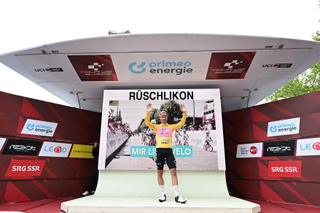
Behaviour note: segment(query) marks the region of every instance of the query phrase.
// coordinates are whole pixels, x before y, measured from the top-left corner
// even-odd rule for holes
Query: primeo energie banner
[[[225,170],[224,144],[223,139],[220,93],[220,89],[195,89],[175,90],[165,89],[163,90],[105,90],[104,93],[100,147],[99,162],[99,169],[126,170],[156,170],[155,155],[156,157],[156,140],[154,132],[145,124],[147,104],[151,103],[153,108],[150,117],[150,122],[156,124],[160,124],[159,115],[160,111],[165,110],[168,114],[168,123],[173,124],[178,123],[182,117],[182,113],[180,109],[180,104],[184,104],[187,109],[187,118],[185,124],[181,127],[173,132],[171,137],[173,152],[177,162],[177,169],[182,170]]]

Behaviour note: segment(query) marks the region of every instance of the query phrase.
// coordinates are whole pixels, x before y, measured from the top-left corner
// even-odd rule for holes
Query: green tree
[[[174,118],[181,118],[183,113],[182,112],[180,109],[180,104],[177,102],[173,100],[170,100],[164,103],[160,106],[160,111],[166,111],[168,115],[168,124],[174,124]]]
[[[155,108],[154,107],[150,113],[150,121],[155,120],[158,124],[159,122],[159,110]]]
[[[267,97],[265,101],[271,102],[276,101],[280,99],[284,99],[301,95],[318,91],[320,90],[320,62],[318,62],[309,69],[302,73],[292,80]],[[316,41],[320,42],[320,32],[319,30],[314,34],[312,35],[312,39]]]
[[[154,107],[150,113],[150,121],[154,120],[158,123],[160,122],[159,117],[159,110],[155,108]],[[145,123],[145,119],[140,125],[139,127],[138,127],[141,132],[142,129],[146,129],[148,128]]]

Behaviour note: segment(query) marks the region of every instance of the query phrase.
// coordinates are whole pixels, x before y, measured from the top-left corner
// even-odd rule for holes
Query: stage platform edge
[[[173,197],[168,197],[167,201],[161,203],[157,201],[157,198],[143,197],[104,197],[92,195],[74,200],[65,202],[61,204],[61,209],[67,213],[122,213],[181,213],[179,212],[188,213],[213,213],[256,213],[260,212],[260,205],[247,201],[232,197],[218,198],[189,198],[186,204],[176,203]]]
[[[260,205],[254,203],[230,196],[227,190],[225,175],[225,171],[177,171],[179,182],[179,191],[182,196],[188,200],[186,204],[175,203],[174,194],[171,184],[171,178],[169,170],[164,172],[165,188],[167,196],[167,201],[160,203],[158,199],[160,192],[157,182],[156,171],[133,171],[99,170],[99,180],[95,194],[69,201],[61,203],[61,209],[67,213],[95,213],[99,212],[104,213],[110,212],[111,213],[168,213],[173,213],[181,212],[186,213],[190,212],[205,213],[209,212],[222,213],[256,213],[260,212]]]

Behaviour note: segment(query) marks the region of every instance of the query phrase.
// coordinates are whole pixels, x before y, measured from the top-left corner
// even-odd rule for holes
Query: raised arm
[[[151,103],[149,103],[148,105],[147,103],[146,109],[147,113],[145,121],[145,123],[149,128],[154,129],[155,129],[155,125],[150,122],[150,112],[152,111],[153,107],[152,108]]]
[[[181,111],[185,113],[187,112],[187,109],[185,105],[183,104],[181,104],[180,107]]]
[[[153,108],[151,105],[151,103],[147,104],[146,108],[147,112],[151,112]]]

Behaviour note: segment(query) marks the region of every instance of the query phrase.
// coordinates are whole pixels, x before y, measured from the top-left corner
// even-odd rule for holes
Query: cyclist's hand
[[[180,107],[181,111],[186,113],[187,111],[187,110],[184,104],[181,104]]]
[[[94,148],[96,148],[99,144],[96,140],[94,143]]]
[[[153,108],[151,105],[151,103],[149,103],[146,107],[147,112],[151,112]]]

